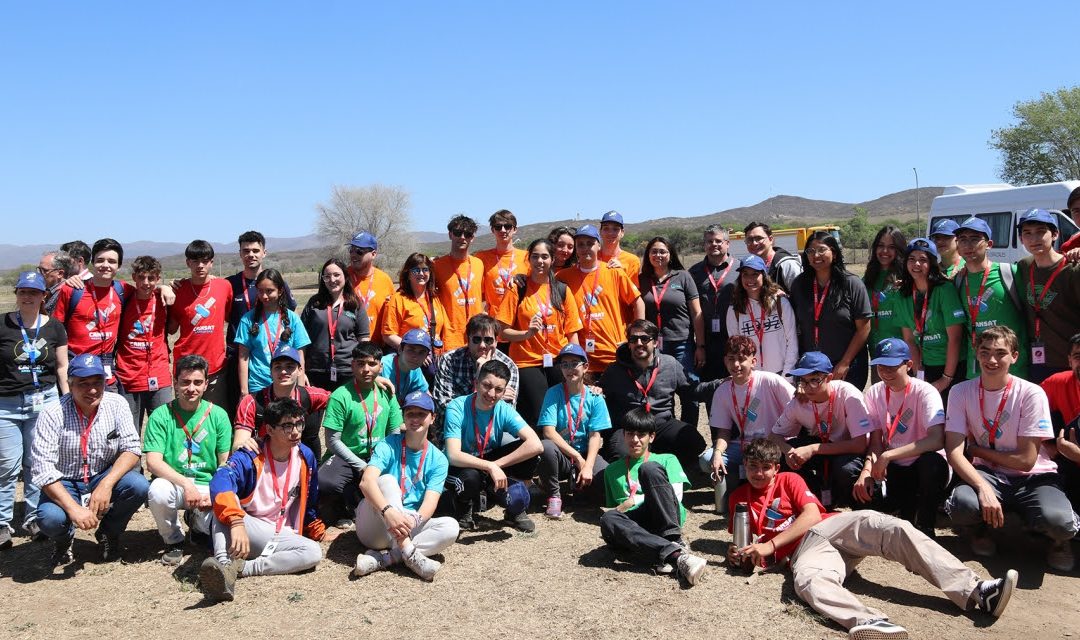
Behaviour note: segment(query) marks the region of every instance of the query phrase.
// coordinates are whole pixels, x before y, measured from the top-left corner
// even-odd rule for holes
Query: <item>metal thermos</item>
[[[741,549],[751,544],[751,539],[749,519],[749,510],[748,503],[744,502],[738,502],[735,507],[735,512],[733,518],[733,526],[734,544],[737,549]]]

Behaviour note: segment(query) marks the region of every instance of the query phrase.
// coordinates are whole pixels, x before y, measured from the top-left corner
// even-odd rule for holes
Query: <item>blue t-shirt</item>
[[[298,315],[291,310],[287,311],[289,322],[292,333],[288,341],[281,340],[279,330],[280,316],[276,313],[269,316],[264,326],[263,318],[255,319],[253,310],[245,313],[237,327],[234,342],[247,348],[249,353],[248,366],[248,393],[254,393],[273,384],[270,369],[271,352],[269,338],[273,336],[275,347],[284,344],[300,350],[310,344],[310,338]],[[249,329],[256,321],[260,329],[255,336],[251,336]],[[270,334],[267,333],[268,326]]]
[[[576,435],[571,442],[564,385],[562,383],[548,389],[545,395],[537,424],[538,429],[549,426],[554,426],[561,437],[582,455],[586,455],[588,448],[588,434],[609,429],[611,425],[608,410],[603,398],[585,389],[583,399],[581,394],[570,397],[570,410],[574,419]],[[582,411],[580,425],[577,419],[579,411]],[[585,404],[582,410],[581,405],[584,400]]]
[[[498,401],[492,411],[484,411],[477,409],[474,416],[473,407],[474,393],[456,398],[446,406],[444,425],[444,441],[455,437],[461,441],[461,451],[481,458],[476,436],[478,431],[485,444],[484,455],[499,448],[504,433],[516,437],[522,428],[528,426],[525,421],[509,403]],[[492,430],[490,436],[486,432],[490,421]]]
[[[422,504],[426,490],[442,494],[449,466],[446,456],[436,447],[428,443],[426,447],[427,451],[421,475],[418,466],[423,453],[406,448],[406,469],[405,488],[402,498],[403,506],[408,510],[417,511]],[[396,432],[377,444],[368,464],[380,470],[381,475],[390,475],[401,485],[401,452],[404,435]]]
[[[387,354],[381,359],[382,367],[381,375],[391,381],[395,386],[396,397],[400,405],[409,393],[416,391],[428,392],[429,386],[419,367],[402,375],[395,370],[395,360],[400,356],[396,354]]]

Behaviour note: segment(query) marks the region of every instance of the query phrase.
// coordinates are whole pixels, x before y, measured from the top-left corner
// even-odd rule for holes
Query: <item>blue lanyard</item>
[[[28,356],[30,363],[30,369],[35,389],[40,389],[40,384],[37,369],[35,365],[39,351],[37,347],[37,342],[40,332],[41,324],[40,315],[36,320],[34,337],[32,342],[26,331],[20,311],[16,311],[16,318],[21,332],[24,345],[24,351]]]

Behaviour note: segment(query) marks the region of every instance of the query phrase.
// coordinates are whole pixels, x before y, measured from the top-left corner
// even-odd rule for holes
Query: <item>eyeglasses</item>
[[[277,425],[277,428],[285,432],[301,432],[304,428],[306,424],[302,421],[297,421],[295,422],[287,422]]]
[[[924,264],[926,265],[930,264],[930,259],[924,256],[919,257],[912,255],[907,258],[907,262],[913,264]]]
[[[757,244],[762,243],[768,240],[768,236],[746,236],[743,241],[747,244]]]
[[[564,370],[571,370],[583,365],[584,363],[583,361],[574,359],[576,360],[564,360],[560,361],[558,366]]]
[[[471,342],[478,345],[483,344],[489,346],[493,345],[495,342],[495,337],[491,336],[471,336]]]
[[[644,334],[637,334],[628,336],[628,342],[632,344],[640,343],[641,344],[646,344],[652,341],[653,339],[652,337]]]
[[[813,377],[805,376],[799,379],[805,385],[814,387],[819,386],[825,382],[827,376],[815,376]]]
[[[459,230],[451,231],[451,236],[466,239],[472,239],[474,236],[474,232]]]
[[[832,251],[828,246],[820,246],[816,248],[806,248],[807,255],[811,255],[816,256],[824,255]]]
[[[42,276],[46,276],[50,273],[57,271],[61,270],[57,268],[48,269],[44,269],[38,266],[37,270]]]
[[[409,273],[413,275],[429,274],[431,270],[427,267],[414,267],[409,269]]]
[[[670,255],[670,251],[663,249],[653,249],[650,251],[650,255],[657,256],[665,256]]]
[[[507,223],[501,223],[497,224],[490,225],[493,231],[508,231],[512,230],[516,228],[514,225]]]

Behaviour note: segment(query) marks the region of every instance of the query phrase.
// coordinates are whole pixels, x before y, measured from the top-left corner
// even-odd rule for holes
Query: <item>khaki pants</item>
[[[906,521],[874,511],[858,511],[837,514],[810,528],[793,555],[791,564],[796,594],[815,610],[847,628],[876,619],[887,619],[886,615],[861,603],[856,596],[842,586],[844,579],[864,557],[877,556],[901,563],[908,570],[916,573],[941,590],[961,609],[967,609],[971,595],[981,578],[939,545]]]

